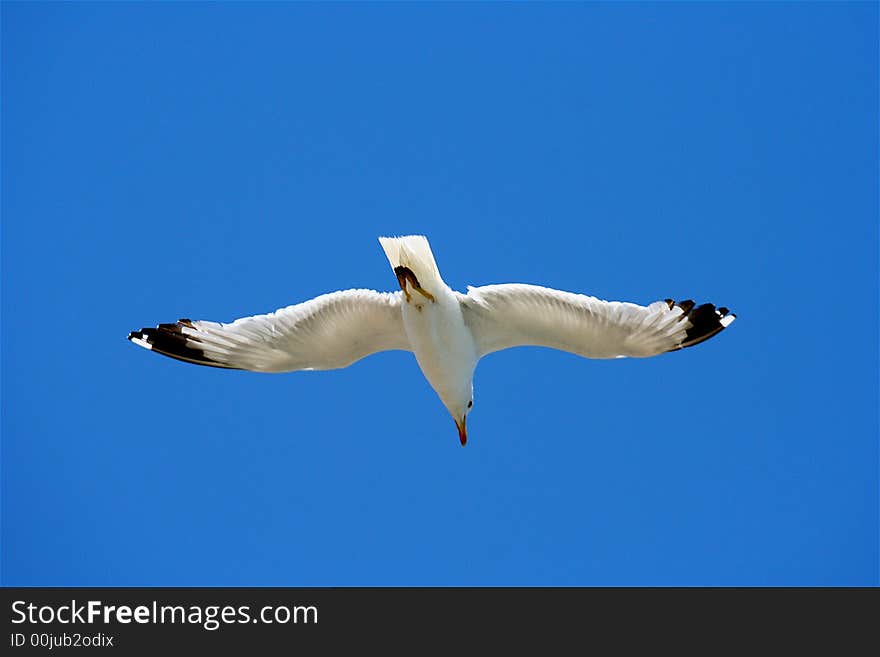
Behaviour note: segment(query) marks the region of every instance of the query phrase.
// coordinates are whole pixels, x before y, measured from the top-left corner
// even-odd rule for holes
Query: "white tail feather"
[[[411,235],[398,237],[378,237],[379,241],[393,269],[401,266],[410,268],[422,286],[426,287],[433,282],[442,280],[427,238],[421,235]]]

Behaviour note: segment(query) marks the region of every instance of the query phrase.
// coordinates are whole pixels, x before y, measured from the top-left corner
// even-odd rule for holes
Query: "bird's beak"
[[[456,425],[458,429],[461,446],[465,446],[467,442],[466,416],[460,420],[456,420]]]

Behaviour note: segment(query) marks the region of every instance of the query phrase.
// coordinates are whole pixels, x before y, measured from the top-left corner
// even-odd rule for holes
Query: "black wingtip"
[[[694,302],[690,300],[674,303],[683,310],[679,321],[687,318],[691,325],[686,331],[686,336],[680,345],[676,346],[672,351],[693,346],[707,340],[722,331],[736,319],[736,315],[730,312],[728,308],[722,306],[717,308],[712,303],[706,303],[695,307]]]
[[[128,340],[138,340],[138,345],[174,359],[195,364],[228,369],[240,369],[215,360],[207,356],[202,348],[196,346],[201,342],[197,336],[184,334],[182,328],[196,328],[190,320],[183,319],[175,323],[163,323],[154,328],[143,328],[139,331],[129,333]]]

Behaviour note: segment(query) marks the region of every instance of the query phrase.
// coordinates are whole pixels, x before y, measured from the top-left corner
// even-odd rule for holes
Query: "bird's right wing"
[[[533,285],[519,284],[501,284],[468,289],[468,294],[459,297],[465,321],[475,338],[480,356],[510,347],[528,345],[550,347],[590,358],[646,357],[691,346],[708,339],[728,326],[736,317],[725,308],[716,308],[711,304],[695,306],[693,301],[658,301],[646,306],[624,302],[604,301],[597,298]]]
[[[346,290],[323,295],[299,304],[280,309],[272,313],[242,318],[226,324],[209,321],[182,319],[172,324],[162,324],[130,333],[128,339],[143,347],[170,357],[200,365],[265,372],[282,372],[298,370],[325,370],[345,367],[358,360],[378,351],[411,349],[403,324],[401,310],[401,293],[382,293],[370,290]]]

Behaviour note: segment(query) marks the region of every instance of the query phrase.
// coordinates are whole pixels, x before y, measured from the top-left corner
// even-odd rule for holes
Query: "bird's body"
[[[434,294],[436,301],[422,304],[406,303],[402,305],[403,322],[412,351],[425,377],[442,398],[459,393],[464,387],[470,389],[470,381],[478,360],[476,344],[471,332],[465,323],[459,300],[448,287]]]
[[[379,239],[402,290],[391,294],[359,289],[335,292],[264,315],[243,318],[228,324],[184,319],[134,332],[127,337],[138,345],[180,360],[209,366],[267,372],[342,368],[372,353],[388,350],[412,351],[424,375],[455,420],[462,445],[466,442],[466,418],[473,404],[473,373],[480,358],[488,353],[520,345],[547,346],[591,358],[644,357],[688,347],[708,339],[730,325],[736,317],[724,308],[668,299],[643,306],[630,303],[602,301],[593,297],[526,284],[506,284],[469,288],[467,295],[454,291],[443,282],[426,237],[420,236]]]
[[[466,395],[472,396],[472,376],[478,360],[476,344],[472,333],[465,323],[462,307],[459,297],[442,279],[426,239],[414,236],[400,240],[393,238],[379,238],[394,271],[410,271],[419,291],[410,291],[408,282],[404,279],[402,283],[404,297],[401,307],[404,328],[412,351],[425,377],[442,400],[458,399]],[[447,403],[447,407],[456,419],[464,417]]]

